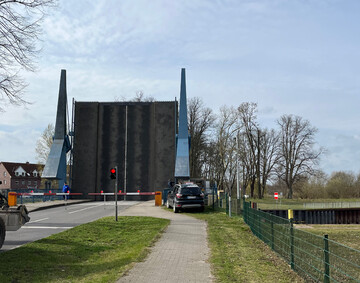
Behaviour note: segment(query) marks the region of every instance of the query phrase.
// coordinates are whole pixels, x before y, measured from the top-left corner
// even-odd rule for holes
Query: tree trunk
[[[293,190],[292,185],[289,185],[288,190],[289,188],[288,195],[288,199],[292,199],[293,195]]]
[[[255,183],[255,178],[253,178],[251,179],[250,190],[250,197],[252,198],[254,197]]]

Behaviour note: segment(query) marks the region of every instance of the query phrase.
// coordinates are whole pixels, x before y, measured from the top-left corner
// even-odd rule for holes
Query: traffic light
[[[116,168],[111,168],[110,171],[110,178],[112,179],[116,179]]]

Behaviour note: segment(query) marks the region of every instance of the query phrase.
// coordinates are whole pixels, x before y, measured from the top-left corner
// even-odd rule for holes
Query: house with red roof
[[[43,168],[43,165],[29,163],[29,162],[24,163],[4,162],[0,162],[0,190],[9,190],[32,189],[36,189],[40,188],[41,184],[41,172]]]

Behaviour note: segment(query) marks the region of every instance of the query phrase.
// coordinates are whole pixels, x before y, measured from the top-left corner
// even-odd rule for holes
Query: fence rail
[[[330,240],[326,234],[322,237],[299,229],[294,228],[292,220],[285,219],[262,211],[251,208],[251,203],[243,201],[243,213],[244,221],[248,224],[254,235],[264,242],[287,261],[296,272],[309,281],[322,282],[330,283],[331,282],[360,282],[360,251]]]

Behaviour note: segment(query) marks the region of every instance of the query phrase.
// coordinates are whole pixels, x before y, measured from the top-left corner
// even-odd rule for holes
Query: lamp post
[[[237,149],[236,154],[236,173],[237,189],[237,198],[239,201],[240,197],[240,192],[239,175],[239,133],[238,131],[236,138],[235,137],[236,141],[236,145]]]

